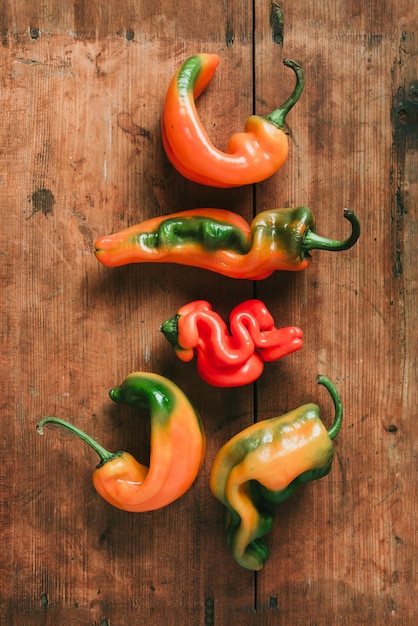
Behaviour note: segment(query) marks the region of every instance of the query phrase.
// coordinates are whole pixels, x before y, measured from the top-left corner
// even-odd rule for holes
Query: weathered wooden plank
[[[60,33],[70,34],[77,39],[93,41],[109,36],[122,36],[131,41],[141,39],[145,37],[161,44],[166,38],[175,37],[179,46],[183,42],[216,42],[227,45],[244,41],[249,43],[252,33],[252,20],[251,3],[246,1],[241,3],[229,2],[225,5],[219,2],[205,3],[200,1],[192,3],[180,2],[176,4],[163,2],[157,4],[151,0],[139,0],[135,2],[120,3],[112,1],[102,5],[82,0],[74,0],[65,4],[55,0],[50,0],[40,5],[29,0],[23,0],[17,3],[12,0],[3,0],[0,13],[0,29],[4,40],[19,41],[28,35],[35,40],[42,36]]]
[[[218,446],[216,430],[225,419],[234,420],[237,428],[252,418],[251,388],[243,392],[211,389],[198,378],[194,365],[182,366],[157,328],[186,301],[204,297],[225,314],[251,288],[198,270],[144,266],[111,271],[99,266],[92,253],[93,239],[151,216],[199,206],[220,206],[222,194],[185,182],[168,164],[162,150],[159,127],[163,98],[171,75],[186,57],[202,49],[222,54],[222,69],[198,107],[204,123],[221,143],[251,110],[252,89],[251,20],[242,5],[232,15],[218,4],[214,14],[195,3],[193,8],[185,7],[181,18],[166,24],[163,38],[155,39],[155,25],[136,18],[133,40],[113,33],[110,22],[97,20],[104,38],[63,33],[61,27],[33,36],[15,13],[14,32],[9,32],[2,53],[2,173],[2,206],[7,206],[5,259],[7,264],[7,348],[4,353],[9,363],[6,406],[9,418],[4,436],[20,444],[11,448],[5,464],[4,503],[13,502],[14,513],[5,511],[2,539],[14,548],[5,561],[14,574],[1,587],[1,610],[13,620],[51,612],[50,622],[89,619],[98,623],[106,615],[117,623],[133,623],[132,618],[161,620],[168,612],[178,615],[172,623],[199,622],[215,596],[217,606],[253,607],[253,575],[232,584],[230,599],[223,592],[234,563],[227,560],[221,577],[211,576],[226,548],[211,527],[222,524],[223,510],[216,507],[208,488],[209,465]],[[195,486],[182,501],[154,514],[136,515],[119,512],[100,500],[89,483],[95,456],[67,435],[50,431],[42,441],[33,430],[39,416],[52,413],[73,421],[111,449],[127,448],[145,461],[148,454],[148,427],[133,412],[111,406],[106,392],[134,369],[147,369],[168,375],[191,395],[201,410],[208,437],[207,462]],[[229,193],[229,206],[251,216],[252,200],[251,188]],[[24,449],[26,462],[18,482],[12,479]],[[208,38],[193,38],[193,22],[206,30]],[[225,23],[230,37],[242,43],[229,49],[225,40]],[[236,69],[233,90],[224,78]],[[160,7],[165,23],[172,6]]]
[[[417,21],[414,2],[351,3],[256,2],[241,2],[153,3],[143,0],[136,3],[47,3],[3,2],[1,15],[0,170],[3,305],[2,350],[3,465],[0,472],[1,562],[0,611],[4,624],[166,624],[311,624],[414,623],[416,574],[416,439],[413,414],[417,403],[416,274],[415,266],[417,139],[416,91]],[[152,216],[197,206],[229,207],[250,220],[255,210],[308,204],[317,216],[318,233],[341,237],[348,231],[341,214],[344,206],[352,207],[362,220],[362,237],[355,249],[339,255],[319,253],[304,274],[277,274],[254,285],[187,268],[144,265],[109,270],[99,266],[91,251],[95,238]],[[346,407],[345,425],[337,440],[334,467],[327,479],[305,486],[277,510],[274,528],[267,538],[272,552],[263,572],[255,575],[235,565],[224,544],[223,509],[209,493],[208,480],[212,460],[221,443],[254,420],[274,416],[311,399],[318,402],[329,424],[331,403],[315,381],[318,372],[335,380]],[[208,437],[207,459],[195,485],[182,499],[162,511],[141,515],[120,512],[100,500],[89,482],[95,455],[65,433],[49,430],[41,440],[34,428],[38,417],[51,413],[73,421],[111,449],[127,448],[144,461],[149,453],[147,415],[112,405],[107,392],[134,368],[167,374],[185,390],[200,409]],[[287,118],[291,147],[288,161],[279,173],[254,189],[214,190],[187,182],[165,161],[159,128],[164,93],[172,73],[187,56],[201,50],[218,52],[222,59],[214,80],[198,103],[201,119],[220,148],[253,110],[264,115],[288,97],[294,78],[281,62],[287,56],[301,62],[306,76],[305,93]],[[179,363],[157,328],[189,299],[206,298],[226,318],[233,305],[254,294],[265,300],[278,323],[300,325],[306,333],[304,350],[268,366],[255,388],[219,390],[202,383],[193,364]]]
[[[314,386],[316,373],[325,373],[335,380],[346,407],[345,427],[336,443],[337,457],[331,474],[320,483],[307,486],[291,501],[278,509],[276,525],[269,539],[274,560],[257,579],[260,608],[275,603],[284,623],[383,623],[393,618],[398,623],[412,623],[416,608],[410,602],[411,582],[404,578],[412,563],[400,557],[401,545],[416,546],[416,533],[404,527],[414,519],[414,496],[405,479],[417,464],[412,451],[417,438],[409,431],[414,403],[405,401],[406,388],[414,395],[416,387],[415,355],[417,349],[404,350],[405,337],[415,347],[415,333],[406,330],[416,315],[414,294],[405,288],[416,272],[409,264],[407,276],[397,277],[397,256],[412,258],[405,250],[416,227],[416,216],[399,205],[399,193],[409,196],[409,181],[416,167],[416,131],[413,87],[416,76],[415,16],[409,4],[387,6],[371,19],[369,2],[355,8],[353,3],[334,3],[332,15],[324,6],[310,5],[303,11],[293,3],[284,13],[284,45],[274,53],[264,31],[256,48],[256,98],[272,108],[278,88],[267,79],[280,55],[298,59],[306,73],[306,89],[299,105],[289,115],[289,130],[293,145],[289,162],[283,174],[265,183],[257,193],[260,206],[306,204],[316,213],[318,233],[342,235],[341,212],[344,205],[353,208],[362,220],[362,237],[356,249],[338,256],[320,252],[303,276],[272,279],[257,291],[262,296],[277,292],[276,305],[290,323],[298,323],[305,331],[305,349],[281,364],[278,372],[270,368],[259,387],[258,417],[268,417],[311,399],[319,402],[328,421],[330,407],[322,391]],[[393,98],[401,84],[408,112],[394,136],[390,122]],[[266,7],[260,9],[258,23],[266,23]],[[269,392],[280,376],[277,395]],[[280,297],[285,284],[286,300]],[[401,104],[397,115],[404,116]],[[391,147],[395,137],[395,155]],[[404,502],[404,516],[399,510]]]

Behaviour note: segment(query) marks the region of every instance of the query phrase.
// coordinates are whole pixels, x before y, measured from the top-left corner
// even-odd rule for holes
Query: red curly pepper
[[[257,299],[250,299],[233,308],[229,318],[229,328],[207,301],[201,300],[194,301],[181,307],[177,314],[162,324],[161,330],[173,346],[178,357],[184,361],[191,361],[196,351],[198,373],[205,381],[215,386],[224,387],[240,386],[253,382],[262,374],[265,362],[275,361],[301,348],[302,344],[302,330],[297,327],[275,328],[273,318],[263,302]]]

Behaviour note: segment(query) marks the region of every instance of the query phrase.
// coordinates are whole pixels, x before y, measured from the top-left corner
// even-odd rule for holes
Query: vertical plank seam
[[[256,78],[256,0],[252,0],[252,4],[251,8],[252,12],[252,45],[251,49],[252,59],[252,111],[254,115],[256,112],[256,99],[257,95]],[[258,418],[258,408],[257,383],[253,383],[253,390],[252,398],[253,402],[253,422],[255,423]],[[255,611],[257,611],[257,599],[258,595],[257,580],[257,575],[254,571],[253,578],[253,606]],[[257,212],[257,187],[254,183],[252,191],[252,214],[254,219]],[[257,298],[257,282],[253,280],[252,290],[253,298]]]

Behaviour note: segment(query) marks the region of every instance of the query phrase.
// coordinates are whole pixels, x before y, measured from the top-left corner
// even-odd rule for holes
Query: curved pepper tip
[[[114,387],[116,388],[112,388],[109,392],[109,396],[113,401],[118,402],[120,397],[120,391],[119,387]]]
[[[126,242],[123,230],[122,232],[103,236],[96,240],[93,246],[95,256],[99,262],[106,266],[115,267],[126,263],[125,258],[127,251],[125,250],[126,246]]]
[[[108,265],[107,259],[110,258],[112,250],[114,249],[115,245],[114,239],[112,235],[108,235],[99,238],[93,245],[94,253],[97,259],[104,264]]]

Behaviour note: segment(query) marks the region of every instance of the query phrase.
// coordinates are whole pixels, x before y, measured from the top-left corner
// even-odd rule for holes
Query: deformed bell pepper
[[[301,348],[303,331],[297,327],[276,328],[272,316],[263,302],[257,299],[250,299],[239,304],[231,312],[229,318],[229,328],[207,301],[197,300],[182,306],[175,315],[161,325],[162,332],[173,346],[178,357],[183,361],[192,361],[196,350],[198,373],[205,381],[214,386],[227,387],[240,386],[254,382],[263,372],[265,362],[275,361]]]
[[[283,129],[286,115],[299,99],[303,90],[304,82],[302,70],[296,62],[288,59],[284,60],[284,64],[296,73],[296,85],[292,93],[283,105],[265,117],[253,115],[248,118],[244,132],[234,134],[229,140],[225,152],[215,147],[203,127],[197,113],[195,101],[210,82],[219,63],[218,55],[201,53],[188,58],[177,71],[171,81],[167,91],[162,119],[162,137],[164,149],[171,164],[185,177],[195,182],[216,187],[232,187],[259,182],[271,176],[283,165],[287,158],[289,149],[288,138]]]
[[[314,232],[315,218],[309,208],[303,207],[268,210],[257,214],[250,225],[235,212],[212,208],[184,211],[166,216],[155,217],[117,233],[99,238],[95,243],[95,253],[98,260],[106,266],[119,266],[132,263],[157,262],[173,263],[203,268],[233,278],[257,280],[266,278],[277,270],[299,271],[304,269],[310,264],[314,250],[340,251],[349,249],[355,244],[360,234],[360,223],[352,210],[344,209],[344,216],[351,224],[352,232],[346,240],[338,241],[319,236]]]
[[[339,395],[335,387],[328,378],[319,375],[318,383],[324,385],[331,394],[335,408],[335,421],[328,431],[319,417],[319,407],[315,404],[306,404],[284,415],[255,423],[230,439],[218,452],[214,460],[210,476],[210,487],[213,494],[227,509],[227,545],[237,563],[244,568],[255,571],[261,570],[269,556],[269,550],[264,537],[273,525],[274,505],[287,499],[301,483],[323,477],[330,471],[334,454],[332,439],[337,435],[341,426],[343,411]]]
[[[88,444],[98,454],[100,461],[93,474],[93,484],[97,492],[110,504],[122,510],[134,512],[144,512],[162,508],[181,497],[192,485],[201,467],[205,453],[205,436],[199,415],[181,389],[171,381],[164,377],[153,373],[135,372],[126,377],[122,384],[110,391],[110,397],[116,402],[132,406],[139,409],[149,409],[151,418],[150,463],[148,467],[140,463],[128,452],[109,452],[85,433],[68,422],[55,417],[47,417],[41,420],[37,426],[38,433],[42,434],[45,425],[54,424],[62,426],[75,434]]]

